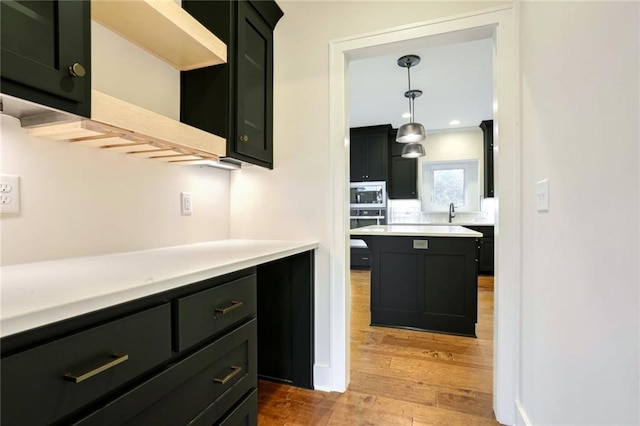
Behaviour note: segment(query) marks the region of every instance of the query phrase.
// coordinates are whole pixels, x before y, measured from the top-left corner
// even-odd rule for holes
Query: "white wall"
[[[479,164],[483,164],[483,131],[479,129],[466,129],[458,131],[452,131],[428,133],[427,140],[422,143],[425,147],[426,155],[420,158],[420,163],[427,161],[445,161],[454,160],[479,159]],[[481,167],[480,174],[484,168]]]
[[[231,237],[309,239],[317,240],[321,243],[316,255],[315,329],[316,359],[315,386],[330,390],[331,321],[329,285],[331,233],[333,222],[330,204],[331,186],[329,146],[340,142],[329,140],[329,43],[334,39],[491,7],[499,2],[414,2],[392,1],[370,2],[348,1],[277,1],[285,13],[275,30],[274,79],[274,158],[275,170],[269,171],[254,166],[231,174]]]
[[[30,137],[8,117],[2,117],[0,132],[0,173],[20,175],[21,179],[21,211],[19,215],[1,214],[1,263],[5,265],[67,257],[152,248],[229,238],[229,172],[208,168],[177,166],[148,159],[132,158],[122,154],[105,152],[95,148],[71,146],[66,142],[47,141]],[[173,118],[179,118],[179,72],[100,26],[94,23],[92,49],[93,87],[120,98]],[[194,211],[192,216],[180,216],[180,191],[192,192]]]
[[[522,408],[534,425],[600,424],[640,424],[639,353],[639,168],[639,2],[522,2],[520,16],[522,88],[523,200],[523,273],[520,388]],[[535,182],[546,178],[550,179],[550,212],[535,212]]]
[[[522,407],[534,424],[638,424],[638,342],[640,334],[638,323],[639,194],[638,187],[638,4],[628,3],[540,3],[521,3],[522,131],[524,184],[523,273],[520,392]],[[327,376],[320,374],[330,361],[329,253],[332,219],[327,203],[330,191],[329,146],[328,125],[328,43],[337,38],[487,7],[481,3],[326,2],[279,2],[286,13],[275,32],[275,171],[249,167],[232,175],[232,237],[319,239],[321,243],[317,261],[316,326],[316,386],[331,388]],[[551,212],[544,214],[534,212],[535,181],[551,178]]]
[[[465,160],[478,159],[478,179],[476,183],[478,188],[478,200],[484,197],[484,151],[483,134],[482,129],[467,129],[463,131],[440,132],[428,134],[426,141],[422,142],[425,147],[426,155],[420,158],[418,164],[418,182],[421,183],[420,194],[422,197],[423,179],[422,173],[424,162],[461,160]],[[476,210],[479,210],[479,201]]]

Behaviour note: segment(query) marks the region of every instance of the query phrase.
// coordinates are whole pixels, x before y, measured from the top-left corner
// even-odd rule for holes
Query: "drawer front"
[[[370,252],[359,252],[361,251],[356,252],[352,251],[351,256],[351,265],[354,266],[370,266]]]
[[[213,335],[230,328],[246,319],[256,315],[256,276],[252,275],[177,300],[177,327],[176,350],[182,351]]]
[[[256,389],[251,394],[246,397],[244,401],[223,419],[218,425],[221,426],[250,426],[257,425],[258,397]],[[209,425],[212,423],[205,423],[195,422],[194,425],[201,426]]]
[[[171,311],[169,303],[105,324],[2,359],[1,363],[2,403],[2,425],[47,424],[59,419],[171,357]]]
[[[257,387],[257,329],[256,320],[254,319],[237,329],[194,353],[182,361],[172,366],[80,421],[80,425],[184,425],[206,414],[209,426],[226,414],[246,393]]]
[[[376,253],[385,252],[398,252],[425,253],[434,253],[446,254],[451,252],[468,254],[475,257],[478,243],[476,238],[466,237],[421,237],[398,236],[396,237],[374,237],[372,240],[372,250],[374,257]]]

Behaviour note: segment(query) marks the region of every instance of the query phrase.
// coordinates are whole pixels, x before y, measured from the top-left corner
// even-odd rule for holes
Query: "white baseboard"
[[[515,405],[516,403],[516,426],[532,426],[532,424],[525,410],[520,401],[521,400],[516,400]]]
[[[332,390],[331,385],[331,369],[329,365],[314,364],[314,372],[313,385],[314,389],[322,391],[329,392]]]

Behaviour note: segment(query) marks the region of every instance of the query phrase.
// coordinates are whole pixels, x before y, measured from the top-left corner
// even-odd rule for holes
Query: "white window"
[[[478,160],[435,161],[422,163],[422,209],[426,212],[437,212],[448,211],[450,203],[454,204],[456,211],[479,211],[479,193]]]

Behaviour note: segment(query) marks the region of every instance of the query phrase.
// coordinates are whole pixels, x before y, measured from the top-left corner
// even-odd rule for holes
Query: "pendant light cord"
[[[415,96],[412,94],[409,98],[410,119],[410,123],[414,123],[414,102]],[[411,87],[410,72],[411,64],[407,62],[408,80],[408,91],[411,92]]]

